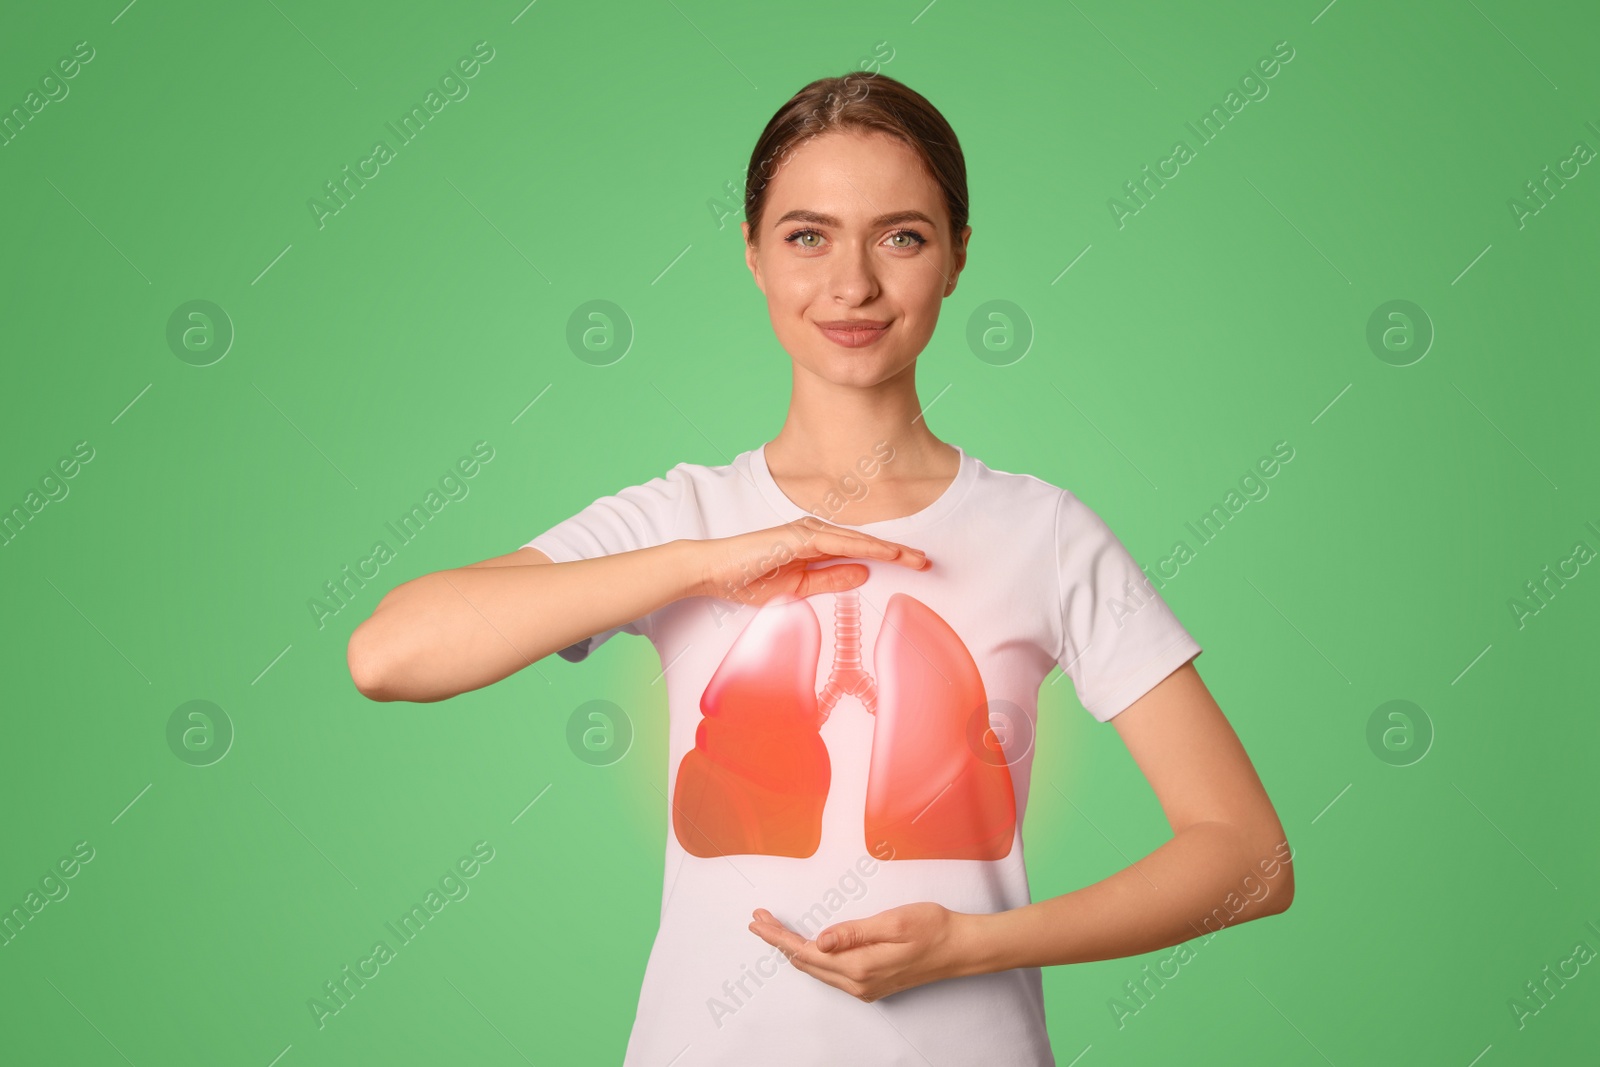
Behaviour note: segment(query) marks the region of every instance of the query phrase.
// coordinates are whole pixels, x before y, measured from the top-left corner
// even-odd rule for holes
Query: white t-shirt
[[[1092,717],[1107,721],[1201,651],[1107,525],[1073,494],[1030,475],[994,471],[962,450],[958,477],[936,501],[912,516],[845,526],[924,550],[932,562],[926,571],[865,559],[871,577],[849,593],[775,599],[758,608],[723,597],[688,597],[560,652],[575,663],[619,631],[650,638],[664,665],[670,719],[665,870],[660,925],[648,961],[624,1065],[1008,1064],[1053,1065],[1038,967],[937,981],[866,1003],[800,970],[746,927],[758,906],[809,939],[831,924],[917,901],[934,901],[961,913],[992,913],[1031,903],[1020,831],[1029,794],[1039,686],[1059,664]],[[607,495],[527,543],[558,563],[649,547],[677,539],[720,538],[774,527],[812,514],[783,495],[757,447],[718,467],[681,463],[663,477]],[[884,457],[882,450],[844,480],[839,498],[869,490]],[[814,513],[830,523],[829,502]]]

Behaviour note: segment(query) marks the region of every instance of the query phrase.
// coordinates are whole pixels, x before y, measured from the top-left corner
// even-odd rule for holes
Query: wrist
[[[679,577],[678,585],[679,599],[706,595],[707,583],[704,566],[700,549],[702,542],[684,538],[668,542],[666,547],[674,551],[678,557],[674,567]]]
[[[1005,969],[1005,964],[998,954],[994,914],[951,912],[950,944],[952,977],[963,977],[989,973]]]

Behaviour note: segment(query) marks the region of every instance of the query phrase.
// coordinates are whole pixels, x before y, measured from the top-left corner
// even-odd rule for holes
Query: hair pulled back
[[[777,111],[766,125],[751,155],[745,184],[744,213],[750,228],[750,243],[757,244],[767,189],[774,175],[798,148],[816,136],[833,131],[879,132],[893,137],[912,148],[944,193],[950,219],[952,240],[956,240],[968,221],[968,196],[964,158],[955,132],[940,112],[925,97],[898,81],[880,73],[854,71],[846,75],[819,79],[807,84]]]

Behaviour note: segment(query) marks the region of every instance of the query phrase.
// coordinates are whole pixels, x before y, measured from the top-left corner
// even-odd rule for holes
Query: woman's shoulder
[[[1073,538],[1089,533],[1102,534],[1110,530],[1100,512],[1074,490],[1075,480],[1068,478],[1058,482],[1034,473],[993,468],[977,460],[978,476],[968,497],[969,506],[989,514],[1005,516],[1013,525],[1034,522],[1048,526],[1057,538]]]
[[[1059,504],[1064,496],[1074,497],[1070,490],[1037,474],[1025,471],[1014,471],[991,466],[975,456],[970,457],[977,468],[977,476],[974,481],[974,489],[990,496],[1004,496],[1020,503],[1026,502],[1053,507]]]
[[[705,484],[737,478],[748,469],[752,450],[748,450],[723,463],[704,463],[688,461],[680,461],[658,474],[654,474],[634,483],[635,487],[659,487],[663,486],[684,487],[698,483]],[[640,468],[640,476],[652,470],[662,470],[659,465],[647,466]]]
[[[739,453],[723,463],[683,461],[677,463],[651,482],[671,487],[679,491],[713,493],[720,490],[752,487],[751,461],[754,449]]]

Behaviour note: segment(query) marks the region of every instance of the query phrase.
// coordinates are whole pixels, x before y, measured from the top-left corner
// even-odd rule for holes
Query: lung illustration
[[[681,846],[692,855],[704,857],[749,853],[796,857],[812,856],[820,841],[823,810],[831,778],[831,765],[819,731],[821,723],[814,694],[821,633],[815,612],[805,600],[786,595],[767,602],[739,635],[712,677],[700,701],[702,715],[694,745],[679,764],[673,800],[673,827]]]
[[[679,763],[673,802],[673,829],[686,852],[703,857],[750,853],[798,857],[813,855],[820,842],[822,817],[832,768],[819,729],[837,707],[875,715],[863,825],[866,848],[879,859],[1000,859],[1010,853],[1015,827],[1015,799],[1009,770],[987,720],[987,699],[979,670],[964,642],[941,616],[910,594],[891,595],[873,652],[873,674],[862,664],[859,593],[849,589],[835,596],[835,638],[830,676],[820,694],[815,690],[821,640],[818,618],[807,600],[786,596],[767,602],[737,637],[704,691],[695,745]]]
[[[999,859],[1010,853],[1015,826],[1015,800],[1010,772],[988,721],[988,703],[979,670],[964,642],[942,617],[914,597],[899,592],[890,597],[874,650],[877,702],[864,823],[866,843],[872,855],[897,859]],[[982,726],[974,737],[974,719]]]

